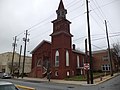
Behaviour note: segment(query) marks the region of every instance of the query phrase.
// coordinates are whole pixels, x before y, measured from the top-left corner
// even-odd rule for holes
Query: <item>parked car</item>
[[[19,90],[13,83],[2,81],[0,81],[0,90]]]
[[[0,78],[12,78],[12,75],[8,73],[6,73],[0,72]]]

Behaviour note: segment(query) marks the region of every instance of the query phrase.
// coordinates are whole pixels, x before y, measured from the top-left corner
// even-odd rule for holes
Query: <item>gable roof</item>
[[[72,50],[72,52],[80,54],[84,54],[85,56],[85,53],[79,50]]]
[[[45,43],[51,44],[51,42],[49,41],[44,40],[38,44],[30,53],[32,54],[40,47]]]
[[[98,51],[93,51],[92,54],[103,53],[103,52],[107,52],[107,50],[96,50]]]

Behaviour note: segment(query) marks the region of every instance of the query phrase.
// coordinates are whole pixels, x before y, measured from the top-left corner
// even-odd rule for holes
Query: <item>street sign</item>
[[[89,70],[90,68],[90,64],[88,63],[84,63],[84,70]]]

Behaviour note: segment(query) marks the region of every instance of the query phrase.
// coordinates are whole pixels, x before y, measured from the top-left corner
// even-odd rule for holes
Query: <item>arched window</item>
[[[37,67],[40,67],[41,65],[42,60],[40,58],[37,62]]]
[[[69,53],[67,49],[66,52],[66,66],[69,66]]]
[[[55,71],[55,76],[58,76],[58,71]]]
[[[59,51],[57,50],[55,54],[55,66],[58,67],[59,65]]]
[[[79,56],[77,54],[77,67],[81,67],[80,66]]]

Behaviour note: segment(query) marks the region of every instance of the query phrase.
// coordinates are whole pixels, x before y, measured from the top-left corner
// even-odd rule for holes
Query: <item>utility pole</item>
[[[90,28],[89,17],[89,13],[88,0],[86,0],[87,13],[87,19],[88,31],[88,35],[89,47],[89,51],[90,63],[90,74],[91,84],[93,84],[93,69],[92,60],[92,56],[91,45],[91,41]]]
[[[86,63],[90,63],[88,61],[88,54],[87,51],[88,53],[87,48],[87,39],[85,39],[85,55]],[[89,84],[89,69],[87,69],[86,73],[87,71],[87,84]]]
[[[21,58],[22,46],[21,44],[20,48],[20,52],[19,59],[19,64],[18,68],[19,66],[18,73],[18,77],[19,79],[20,68],[20,64]]]
[[[13,74],[13,68],[14,60],[14,56],[16,44],[16,40],[17,36],[15,36],[14,41],[13,45],[12,43],[13,48],[13,52],[12,59],[11,69],[10,74]]]
[[[28,30],[26,30],[25,37],[26,38],[23,38],[24,43],[25,41],[24,50],[24,55],[23,62],[22,75],[22,79],[24,76],[24,69],[25,63],[26,51],[26,45],[29,40],[28,38],[27,40]]]
[[[112,77],[113,75],[113,71],[112,62],[110,49],[109,39],[108,34],[107,23],[105,19],[105,21],[106,33],[108,46],[108,56],[110,64],[110,73]]]

